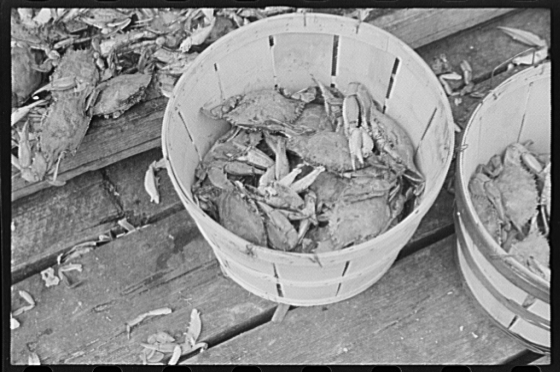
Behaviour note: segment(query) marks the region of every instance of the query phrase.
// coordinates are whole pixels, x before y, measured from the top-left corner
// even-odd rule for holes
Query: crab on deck
[[[146,94],[146,89],[152,78],[152,74],[142,73],[137,73],[133,74],[125,74],[114,77],[99,85],[100,92],[96,102],[93,108],[93,115],[97,116],[100,115],[107,117],[117,118],[134,105],[142,100]]]
[[[37,88],[41,82],[42,78],[42,73],[33,68],[37,61],[35,53],[29,47],[16,45],[11,47],[11,57],[12,99],[11,107],[17,107],[24,103]]]
[[[62,157],[66,153],[74,154],[85,136],[92,117],[91,111],[92,103],[96,97],[96,85],[99,79],[99,74],[90,50],[77,51],[70,49],[61,60],[60,64],[52,75],[52,80],[66,79],[70,78],[74,80],[75,85],[73,89],[57,90],[52,91],[53,101],[39,125],[39,147],[40,153],[47,163],[46,173],[56,164],[54,181],[58,170],[58,165]],[[37,175],[38,180],[44,179],[45,171]]]

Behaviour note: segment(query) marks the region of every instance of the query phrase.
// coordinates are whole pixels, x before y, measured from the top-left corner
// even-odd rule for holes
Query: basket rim
[[[464,174],[463,165],[465,161],[464,151],[459,151],[457,156],[456,173],[456,200],[457,208],[463,222],[472,236],[473,240],[486,259],[504,276],[510,277],[512,273],[517,280],[527,283],[537,291],[550,296],[550,283],[531,271],[515,259],[507,260],[500,259],[496,260],[492,257],[506,255],[507,253],[490,235],[484,228],[481,220],[475,212],[468,190],[465,186],[471,178]],[[468,134],[478,116],[479,111],[484,105],[492,104],[508,89],[510,85],[524,78],[538,77],[546,74],[550,75],[550,61],[536,66],[529,67],[511,76],[489,92],[474,110],[463,132],[459,149],[467,145]]]
[[[445,122],[448,127],[451,147],[455,141],[455,134],[453,126],[454,121],[450,104],[442,87],[426,61],[420,57],[416,51],[395,35],[377,26],[350,18],[337,15],[318,13],[290,13],[270,17],[257,21],[237,29],[220,38],[199,54],[194,62],[186,69],[176,83],[171,96],[166,106],[163,118],[162,133],[162,152],[168,166],[168,174],[176,191],[181,191],[183,197],[190,202],[192,207],[196,208],[199,213],[206,214],[195,202],[188,197],[175,172],[170,165],[167,140],[168,138],[167,131],[170,120],[171,112],[176,99],[176,90],[197,67],[196,59],[201,60],[207,55],[227,44],[230,38],[239,37],[246,33],[250,33],[266,22],[280,22],[290,19],[301,19],[302,23],[314,20],[328,19],[355,25],[355,34],[359,34],[362,28],[370,28],[392,40],[396,41],[410,59],[421,66],[427,73],[426,78],[432,83],[440,99],[441,106],[444,112]],[[338,257],[342,252],[350,254],[367,248],[367,244],[390,231],[390,230],[370,240],[335,251],[315,253],[304,253],[280,251],[255,245],[249,242],[257,252],[266,250],[266,255],[284,257],[302,257],[312,260],[318,257],[326,259]],[[396,225],[401,225],[413,219],[422,211],[424,216],[429,210],[427,206],[429,199],[423,199],[418,206]],[[449,170],[453,159],[452,150],[445,161],[445,169]],[[440,190],[445,180],[445,176],[441,176],[441,181],[433,186]],[[219,229],[230,232],[211,218],[211,222]],[[437,193],[433,199],[437,198]]]

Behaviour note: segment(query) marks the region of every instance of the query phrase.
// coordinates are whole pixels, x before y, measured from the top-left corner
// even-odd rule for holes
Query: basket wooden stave
[[[503,152],[510,143],[532,140],[534,148],[540,152],[551,152],[551,107],[550,84],[551,71],[550,62],[541,65],[528,68],[506,80],[489,94],[477,107],[464,131],[457,160],[456,179],[456,209],[454,215],[457,237],[457,260],[462,275],[473,297],[501,329],[534,352],[546,354],[550,353],[550,283],[530,271],[512,257],[507,257],[505,252],[492,238],[482,225],[471,201],[468,189],[468,183],[478,164],[487,162],[492,155]]]
[[[180,79],[166,110],[162,132],[163,153],[168,163],[168,173],[180,198],[211,246],[224,272],[241,286],[253,293],[276,302],[302,306],[318,305],[341,301],[362,292],[378,280],[389,269],[401,249],[409,240],[438,195],[451,162],[454,135],[451,112],[446,96],[430,69],[418,55],[405,44],[383,30],[345,18],[320,14],[293,14],[269,18],[244,27],[229,34],[209,47]],[[216,105],[227,97],[253,90],[278,86],[294,91],[313,84],[312,75],[322,82],[335,84],[343,90],[350,81],[360,81],[366,85],[375,99],[384,104],[387,113],[404,125],[418,149],[416,156],[419,168],[427,177],[426,191],[419,206],[397,226],[373,240],[338,251],[314,255],[283,252],[253,245],[229,232],[205,214],[194,202],[190,188],[194,180],[195,159],[200,160],[213,142],[230,127],[226,122],[212,120],[200,114],[199,107]],[[356,53],[361,53],[363,58],[356,58]]]

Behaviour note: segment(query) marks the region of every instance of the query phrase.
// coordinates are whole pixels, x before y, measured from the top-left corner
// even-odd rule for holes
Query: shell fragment
[[[160,196],[159,194],[156,175],[155,174],[157,161],[153,161],[155,162],[151,163],[146,172],[144,182],[144,186],[146,191],[150,197],[150,202],[154,202],[159,205],[160,200]]]

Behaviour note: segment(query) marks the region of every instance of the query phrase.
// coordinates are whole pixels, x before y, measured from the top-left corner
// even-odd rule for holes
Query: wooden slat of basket
[[[518,343],[504,336],[481,311],[476,308],[467,295],[453,261],[456,236],[452,236],[396,263],[378,283],[353,299],[328,306],[291,309],[281,324],[268,323],[227,341],[189,360],[193,364],[221,364],[225,363],[250,364],[272,363],[303,364],[432,364],[497,364],[525,350]]]
[[[85,172],[101,168],[141,152],[160,146],[161,123],[167,99],[161,97],[143,103],[133,108],[118,119],[113,120],[95,119],[90,130],[81,145],[75,157],[69,157],[62,162],[59,176],[59,180],[68,180]],[[419,47],[457,32],[513,11],[514,9],[402,9],[375,19],[369,22],[394,34],[413,47]],[[12,181],[12,201],[52,186],[46,182],[30,184],[18,177]]]

